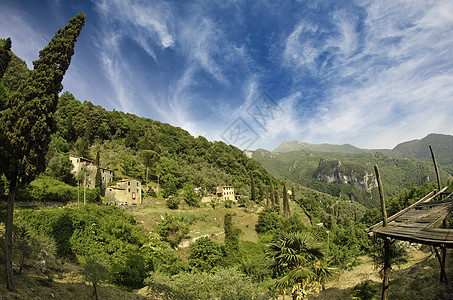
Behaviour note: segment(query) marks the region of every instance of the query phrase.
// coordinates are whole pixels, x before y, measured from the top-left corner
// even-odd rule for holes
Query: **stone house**
[[[140,181],[133,179],[123,179],[118,181],[116,186],[108,186],[106,190],[106,197],[112,198],[117,204],[121,204],[121,203],[129,205],[135,205],[142,204],[142,198],[141,191],[142,187]]]
[[[219,200],[229,200],[236,201],[235,196],[234,187],[232,186],[219,186],[217,187],[216,188],[216,195]]]
[[[84,168],[87,170],[86,174],[86,186],[91,189],[95,188],[95,179],[96,173],[98,168],[100,169],[102,181],[105,187],[111,182],[113,181],[113,171],[108,169],[97,166],[95,162],[93,161],[82,157],[70,155],[69,157],[73,165],[73,169],[72,172],[77,176],[81,172],[82,172]],[[82,178],[82,185],[85,178]]]

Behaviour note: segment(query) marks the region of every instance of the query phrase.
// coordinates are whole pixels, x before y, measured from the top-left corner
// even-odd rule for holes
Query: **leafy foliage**
[[[226,213],[224,219],[225,244],[225,250],[227,259],[230,264],[236,262],[240,259],[239,244],[239,237],[240,229],[235,227],[233,223],[233,215],[229,213]]]
[[[372,189],[371,193],[360,190],[348,184],[332,183],[328,183],[320,181],[314,175],[319,166],[319,162],[323,160],[334,161],[341,161],[343,167],[351,169],[347,172],[357,172],[361,174],[365,171],[370,174],[374,174],[373,167],[375,164],[379,164],[385,194],[390,197],[396,195],[403,188],[409,188],[415,184],[420,185],[435,178],[434,171],[431,161],[422,161],[412,158],[404,158],[392,157],[386,154],[380,152],[372,153],[363,153],[317,152],[304,150],[285,153],[280,153],[270,152],[263,150],[257,150],[252,157],[258,161],[274,176],[286,178],[306,187],[344,199],[351,199],[358,202],[368,208],[379,208],[379,196],[376,188]],[[450,180],[453,174],[449,168],[440,166],[441,177],[445,180]],[[429,153],[428,148],[425,150]]]
[[[171,277],[162,275],[157,273],[153,274],[146,280],[151,296],[159,297],[162,299],[258,299],[257,289],[257,285],[253,283],[250,279],[236,269],[221,269],[214,274],[208,273],[182,273]]]
[[[163,240],[169,243],[172,248],[176,248],[179,244],[183,238],[189,231],[188,224],[179,218],[171,215],[165,214],[164,220],[160,221],[156,227],[157,233],[161,236]]]
[[[223,252],[221,246],[207,237],[203,237],[196,240],[195,243],[191,244],[189,251],[190,253],[189,261],[189,265],[195,269],[200,272],[212,272],[216,268],[220,268],[223,264]]]
[[[92,283],[93,287],[93,293],[98,300],[97,286],[102,282],[108,279],[110,274],[105,262],[102,262],[99,258],[97,259],[94,257],[89,256],[89,257],[82,258],[81,264],[82,268],[81,273],[84,279]]]
[[[123,211],[113,206],[105,206],[87,205],[78,210],[70,209],[24,210],[18,213],[19,217],[26,221],[30,229],[54,239],[56,244],[57,253],[62,256],[77,254],[89,257],[98,257],[108,262],[111,268],[111,280],[116,284],[130,288],[140,287],[147,272],[147,266],[146,261],[152,257],[145,258],[140,248],[147,243],[147,239],[139,228],[135,225],[135,221],[132,217],[125,215]]]
[[[370,280],[366,280],[364,281],[363,281],[359,284],[355,286],[353,291],[352,292],[353,299],[358,300],[371,300],[375,299],[375,295],[377,291],[377,288],[372,285]]]
[[[195,192],[194,190],[195,186],[191,184],[189,184],[184,187],[184,201],[190,206],[195,207],[199,207],[200,205],[201,196],[200,194]]]

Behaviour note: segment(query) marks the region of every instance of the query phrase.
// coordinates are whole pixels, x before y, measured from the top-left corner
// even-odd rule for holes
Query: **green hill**
[[[349,144],[337,145],[324,143],[322,144],[312,144],[304,142],[293,141],[291,142],[284,142],[277,147],[273,152],[283,153],[304,150],[322,152],[333,152],[354,153],[362,153],[368,151],[363,149],[358,148]]]
[[[338,145],[332,144],[312,144],[304,142],[295,141],[289,142],[284,142],[274,149],[273,152],[282,153],[304,150],[319,152],[336,152],[352,154],[369,153],[375,153],[380,152],[392,157],[403,158],[414,158],[428,161],[432,161],[431,154],[429,150],[429,145],[433,146],[438,163],[445,166],[453,166],[453,153],[451,150],[453,147],[453,136],[449,135],[431,133],[427,136],[419,140],[414,140],[400,143],[392,149],[362,149],[349,144]]]
[[[254,152],[252,157],[259,162],[273,175],[279,178],[286,178],[304,186],[345,199],[353,199],[369,208],[378,207],[378,194],[375,186],[370,190],[357,188],[354,184],[348,183],[349,177],[358,179],[362,182],[366,174],[374,176],[373,167],[376,163],[379,167],[386,195],[391,196],[395,195],[405,188],[415,185],[420,185],[427,181],[435,181],[434,169],[431,162],[410,158],[398,158],[389,156],[382,153],[366,153],[354,154],[338,152],[317,152],[305,150],[283,153],[272,152],[260,149]],[[330,171],[332,172],[339,171],[339,177],[346,177],[346,182],[329,182],[319,179],[320,172],[329,175],[326,171],[327,165],[333,165],[340,162],[341,168]],[[440,167],[441,180],[447,181],[452,179],[451,169],[447,167]],[[321,161],[329,161],[329,164],[320,164]]]
[[[416,158],[421,160],[432,161],[431,154],[429,149],[429,145],[432,145],[435,153],[438,164],[448,166],[453,166],[453,136],[450,135],[436,134],[433,133],[419,140],[414,140],[398,144],[391,152],[391,155],[396,157],[411,158]]]

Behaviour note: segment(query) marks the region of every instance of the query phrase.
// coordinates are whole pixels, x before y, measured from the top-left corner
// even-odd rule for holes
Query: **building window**
[[[129,186],[131,182],[129,180],[128,184]]]
[[[129,187],[128,191],[130,194],[131,189]]]

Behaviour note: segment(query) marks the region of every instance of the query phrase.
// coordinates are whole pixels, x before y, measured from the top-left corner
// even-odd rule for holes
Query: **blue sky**
[[[64,27],[69,19],[81,10],[87,15],[86,24],[76,46],[76,52],[63,83],[65,89],[81,101],[88,100],[109,110],[115,109],[136,114],[186,129],[194,136],[202,135],[211,140],[223,140],[244,149],[262,148],[272,150],[282,142],[295,140],[313,143],[351,144],[363,148],[392,148],[399,142],[421,138],[430,133],[452,134],[453,98],[453,1],[308,1],[156,1],[112,0],[74,1],[0,0],[0,38],[11,37],[14,52],[32,67],[32,62],[58,29]]]

